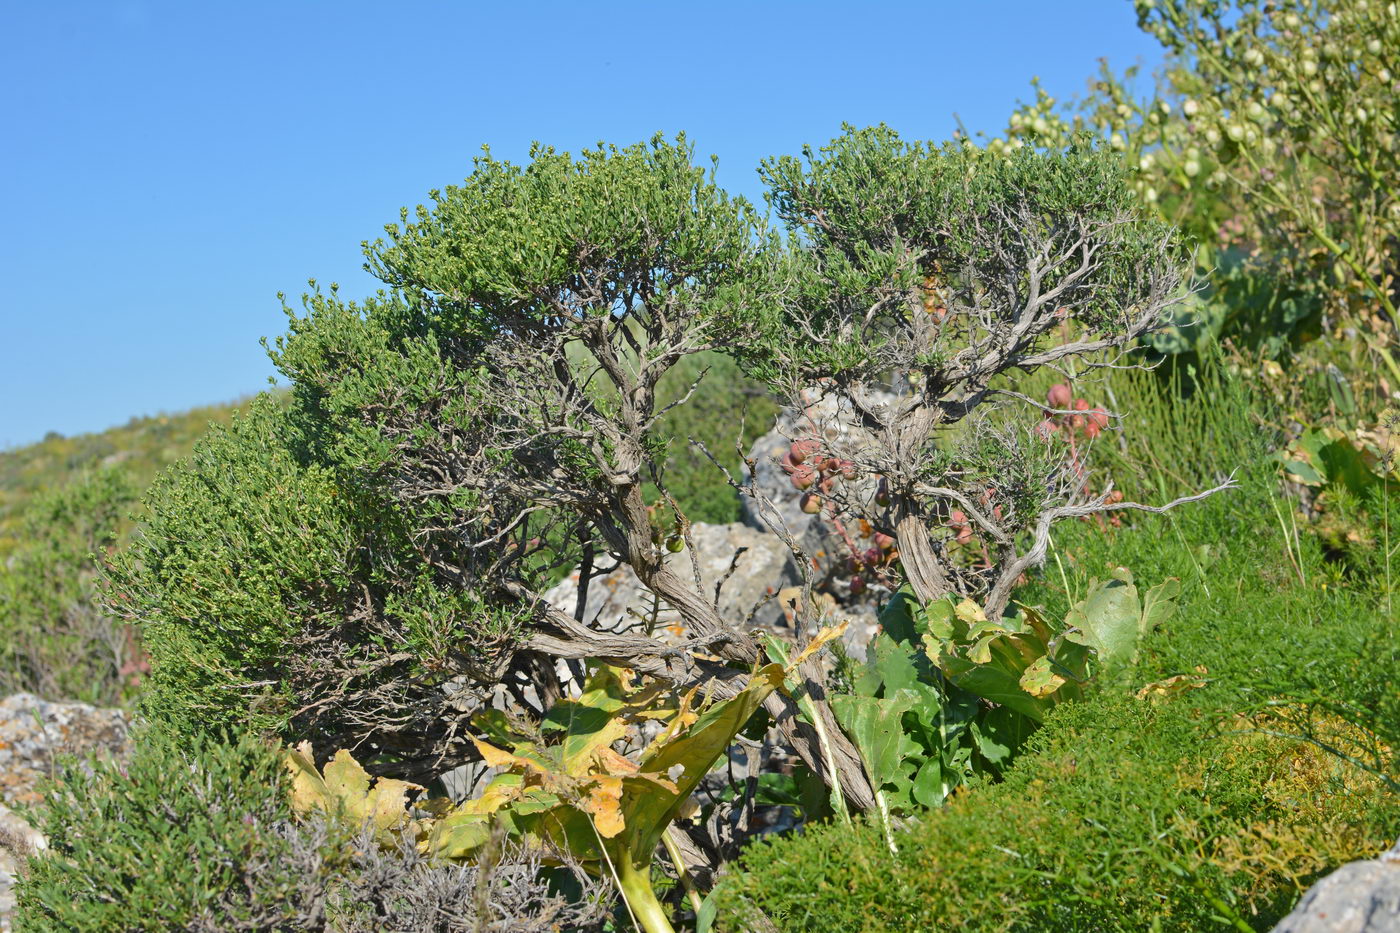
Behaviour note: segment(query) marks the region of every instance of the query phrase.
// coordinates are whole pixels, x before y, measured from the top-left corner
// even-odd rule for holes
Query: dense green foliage
[[[72,480],[68,485],[39,493],[28,503],[16,533],[23,543],[14,550],[0,574],[0,692],[30,691],[46,696],[75,698],[103,705],[115,704],[132,685],[141,663],[135,635],[97,608],[94,556],[117,543],[139,493],[128,472],[118,467],[107,467]]]
[[[54,433],[37,443],[0,452],[0,558],[8,557],[23,540],[18,530],[31,501],[38,494],[61,487],[107,467],[119,467],[129,474],[131,484],[139,490],[148,485],[157,473],[189,454],[193,444],[212,422],[227,422],[232,406],[200,407],[180,414],[133,418],[128,424],[97,433],[65,437]]]
[[[95,933],[181,930],[190,933],[256,933],[273,930],[312,933],[378,933],[385,930],[431,930],[440,933],[547,933],[595,930],[606,911],[595,893],[569,900],[559,893],[535,857],[497,847],[478,866],[433,866],[407,844],[382,852],[367,831],[336,820],[293,821],[288,795],[288,773],[279,755],[261,740],[177,742],[159,732],[143,732],[131,761],[121,768],[109,763],[66,767],[50,793],[42,823],[51,851],[30,860],[21,884],[16,929],[30,933]]]
[[[1141,28],[1160,42],[1166,59],[1147,88],[1135,83],[1137,66],[1117,75],[1105,61],[1085,97],[1059,104],[1042,89],[1012,114],[1004,135],[987,143],[994,153],[1025,146],[1057,148],[1083,132],[1092,132],[1123,156],[1137,195],[1194,239],[1202,289],[1171,330],[1152,337],[1153,346],[1175,355],[1222,339],[1285,363],[1293,379],[1328,368],[1352,384],[1363,412],[1387,403],[1400,378],[1395,359],[1397,236],[1400,230],[1395,167],[1400,156],[1394,101],[1400,69],[1400,21],[1387,4],[1356,0],[1275,3],[1258,0],[1134,2]]]
[[[720,483],[699,483],[700,457],[685,446],[692,432],[733,463],[732,445],[767,427],[761,419],[740,439],[737,420],[714,416],[738,385],[734,363],[709,355],[704,331],[683,324],[714,302],[731,302],[755,242],[752,210],[714,187],[690,161],[690,149],[657,141],[648,146],[585,153],[579,160],[540,148],[524,169],[483,156],[464,185],[433,193],[435,205],[365,250],[370,265],[392,289],[357,304],[317,290],[269,352],[292,386],[284,402],[262,398],[153,488],[145,531],[112,575],[113,606],[142,629],[153,660],[145,711],[183,734],[235,723],[311,739],[320,747],[372,748],[384,767],[424,778],[475,755],[461,725],[482,692],[512,685],[543,662],[523,652],[545,618],[536,596],[584,547],[615,546],[619,524],[640,520],[653,550],[643,494],[669,493],[685,517],[733,518],[736,500]],[[714,390],[700,394],[702,420],[683,418],[677,405],[708,362],[721,371]]]

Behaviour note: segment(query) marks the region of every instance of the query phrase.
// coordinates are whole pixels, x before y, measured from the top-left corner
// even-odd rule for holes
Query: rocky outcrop
[[[0,804],[0,931],[7,933],[10,929],[10,916],[15,906],[14,883],[24,861],[30,855],[47,849],[47,839],[23,819],[3,804]]]
[[[789,552],[777,537],[739,523],[720,525],[695,523],[690,530],[701,578],[701,593],[712,600],[718,587],[717,605],[721,617],[737,627],[772,626],[782,625],[783,613],[775,598],[777,593],[798,579]],[[591,579],[583,619],[611,632],[633,625],[645,625],[652,610],[651,597],[629,566],[623,566]],[[563,611],[573,615],[578,602],[578,569],[545,594],[547,600]],[[675,613],[664,605],[656,607],[656,633],[684,638]],[[666,557],[668,567],[685,581],[695,579],[690,548]]]
[[[38,782],[51,774],[59,757],[68,754],[80,756],[93,753],[121,756],[127,751],[130,715],[118,709],[100,709],[84,703],[47,701],[28,693],[19,693],[0,700],[0,800],[10,805],[40,803]]]
[[[813,563],[812,572],[824,621],[851,620],[843,641],[849,653],[863,658],[865,646],[877,629],[877,607],[889,594],[875,574],[865,573],[862,592],[854,589],[848,564],[853,556],[867,554],[875,544],[872,528],[857,521],[839,528],[825,518],[804,513],[800,506],[801,491],[794,487],[781,460],[795,438],[821,438],[822,447],[834,453],[853,454],[872,443],[849,412],[830,397],[812,400],[804,412],[784,410],[773,430],[759,438],[750,449],[754,484],[770,506],[761,509],[750,496],[741,497],[742,521],[725,525],[695,524],[691,529],[695,560],[699,563],[702,595],[717,601],[720,616],[737,627],[790,631],[800,572],[780,532],[790,535]],[[649,624],[655,611],[654,635],[679,641],[687,637],[674,612],[664,605],[653,606],[652,597],[629,567],[624,566],[592,579],[582,620],[608,630]],[[547,601],[571,615],[576,611],[579,573],[577,569],[546,594]],[[692,552],[688,549],[667,557],[668,566],[684,580],[693,580]],[[842,481],[847,491],[867,499],[874,493],[874,476]]]
[[[1353,862],[1331,873],[1306,892],[1294,910],[1275,927],[1273,933],[1400,933],[1400,841],[1394,847],[1374,860]]]
[[[858,457],[875,443],[846,404],[833,396],[818,397],[809,389],[810,402],[804,410],[784,409],[773,430],[757,439],[749,451],[752,473],[746,467],[744,476],[770,505],[760,506],[754,497],[741,498],[743,524],[770,533],[787,531],[813,563],[813,577],[827,619],[850,621],[842,641],[848,653],[863,660],[866,646],[878,630],[878,608],[890,594],[873,573],[863,573],[864,592],[856,592],[851,585],[852,574],[846,565],[854,553],[867,552],[875,543],[870,526],[851,520],[839,528],[825,517],[808,514],[801,510],[802,491],[794,486],[782,461],[795,439],[816,440],[824,453],[847,458]],[[864,476],[842,482],[843,491],[854,500],[869,502],[875,493],[876,477]],[[871,400],[876,404],[891,404],[895,396],[879,394]]]
[[[0,887],[0,933],[10,931],[9,917],[14,905],[13,883],[27,857],[48,847],[45,838],[9,806],[42,803],[40,780],[52,774],[61,756],[97,754],[122,758],[128,750],[129,715],[123,710],[96,708],[84,703],[47,701],[23,692],[0,700]]]

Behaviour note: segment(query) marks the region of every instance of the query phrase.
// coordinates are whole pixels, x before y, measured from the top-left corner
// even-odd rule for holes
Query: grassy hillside
[[[133,418],[124,425],[100,432],[66,437],[53,432],[37,443],[0,452],[0,559],[8,558],[21,543],[19,528],[27,508],[37,496],[65,486],[96,471],[118,467],[138,488],[144,488],[159,470],[186,455],[211,423],[227,423],[236,404],[200,407],[180,414]]]
[[[122,545],[133,529],[142,491],[162,468],[187,455],[211,423],[227,423],[235,405],[202,407],[182,414],[135,418],[122,427],[68,438],[54,434],[35,444],[0,453],[0,694],[23,690],[54,698],[72,698],[109,706],[130,698],[139,683],[145,661],[136,635],[102,613],[96,604],[96,553]]]

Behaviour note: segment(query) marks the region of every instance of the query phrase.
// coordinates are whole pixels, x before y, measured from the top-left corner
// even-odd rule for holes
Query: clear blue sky
[[[978,0],[974,2],[626,3],[313,2],[309,0],[227,3],[125,0],[0,0],[0,449],[36,440],[51,429],[70,435],[122,423],[131,417],[228,400],[265,388],[272,371],[257,339],[285,329],[276,292],[300,295],[308,278],[339,282],[350,297],[373,290],[360,266],[359,246],[430,189],[461,180],[483,142],[504,158],[520,158],[534,138],[573,152],[600,139],[621,144],[684,130],[703,154],[718,154],[723,185],[756,198],[758,160],[832,138],[843,121],[864,125],[884,121],[909,138],[948,138],[957,112],[972,131],[997,129],[1034,74],[1059,98],[1080,94],[1102,55],[1118,66],[1159,61],[1157,44],[1137,31],[1130,0]]]

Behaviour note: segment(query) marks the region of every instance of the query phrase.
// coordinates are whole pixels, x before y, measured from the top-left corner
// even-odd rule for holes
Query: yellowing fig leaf
[[[969,625],[988,622],[983,609],[970,599],[965,599],[956,606],[954,611],[957,617]]]
[[[473,738],[474,743],[484,762],[490,767],[507,769],[516,768],[522,768],[526,770],[541,770],[540,763],[535,761],[528,757],[520,756]]]
[[[641,756],[644,760],[667,743],[677,734],[695,722],[699,714],[692,708],[699,689],[698,685],[681,696],[677,710],[666,727],[648,746],[643,752]]]
[[[410,822],[408,804],[410,795],[425,790],[419,785],[388,778],[372,779],[347,749],[338,751],[321,774],[316,771],[308,742],[289,750],[284,759],[292,777],[292,807],[301,813],[318,810],[343,818],[353,826],[371,826],[379,841],[392,843],[395,831]]]
[[[1066,682],[1065,678],[1054,672],[1050,658],[1042,655],[1027,667],[1020,678],[1020,687],[1032,696],[1038,698],[1048,696],[1056,691]]]
[[[593,816],[595,826],[602,837],[610,839],[620,834],[626,828],[621,808],[623,781],[622,777],[601,776],[596,778],[593,786],[584,801],[584,810]]]
[[[1183,674],[1173,676],[1160,681],[1149,683],[1137,691],[1135,695],[1139,699],[1161,699],[1190,690],[1204,687],[1208,684],[1204,679],[1190,675]]]
[[[599,768],[606,774],[620,776],[628,776],[636,774],[639,770],[639,766],[630,759],[605,746],[595,752],[595,760]]]
[[[524,786],[524,777],[518,773],[507,773],[496,776],[483,790],[481,796],[464,802],[454,809],[452,813],[466,813],[485,816],[495,812],[507,806],[521,796]]]
[[[331,797],[343,801],[361,800],[368,794],[370,783],[370,776],[354,759],[348,750],[340,749],[324,767],[323,772],[327,790]]]
[[[324,780],[314,764],[313,755],[310,743],[305,741],[286,751],[283,761],[291,777],[291,806],[296,813],[304,815],[315,809],[331,811],[330,795]]]

